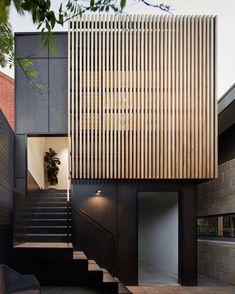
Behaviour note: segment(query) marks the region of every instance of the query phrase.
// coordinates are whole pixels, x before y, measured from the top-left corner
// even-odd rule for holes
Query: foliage
[[[4,67],[7,63],[8,63],[11,68],[15,63],[14,49],[13,51],[12,49],[14,45],[14,39],[11,28],[10,27],[8,23],[0,23],[0,66]]]
[[[0,0],[0,10],[3,15],[3,17],[0,13],[0,23],[7,23],[9,11],[9,8],[13,3],[18,13],[22,14],[25,12],[29,12],[32,17],[33,23],[38,24],[38,28],[41,32],[42,40],[45,46],[49,46],[51,53],[55,53],[54,38],[52,32],[56,24],[62,25],[63,26],[67,21],[75,16],[80,15],[87,11],[96,12],[105,12],[112,11],[116,13],[121,13],[126,5],[126,0],[91,0],[87,1],[89,5],[84,5],[82,1],[76,0],[70,0],[62,1],[60,5],[59,10],[55,12],[51,9],[51,0]],[[163,4],[152,4],[145,0],[139,0],[149,6],[155,7],[167,12],[171,11],[170,10],[170,6]],[[4,52],[5,48],[1,46],[0,50]]]
[[[0,0],[0,66],[5,67],[7,64],[11,67],[18,64],[25,74],[30,86],[43,95],[41,92],[43,85],[34,82],[34,78],[38,76],[38,73],[32,69],[32,62],[26,57],[19,57],[15,55],[14,46],[14,39],[11,27],[8,21],[9,15],[9,9],[13,4],[19,14],[23,14],[28,11],[32,17],[33,23],[38,24],[38,29],[41,33],[41,38],[44,45],[49,47],[51,53],[54,54],[56,49],[54,43],[55,37],[52,32],[56,24],[63,26],[69,20],[76,16],[81,15],[87,11],[94,12],[107,12],[112,11],[115,13],[121,13],[126,5],[126,0],[91,0],[87,1],[75,0],[71,0],[61,1],[58,11],[53,11],[51,8],[51,0]],[[170,6],[163,4],[153,4],[145,0],[135,0],[145,4],[145,5],[157,8],[163,11],[170,12]]]
[[[59,170],[58,165],[62,164],[61,163],[58,157],[56,157],[57,153],[51,148],[49,148],[49,152],[45,152],[44,160],[46,164],[47,172],[47,179],[49,184],[50,182],[50,185],[54,185],[58,184],[58,177],[57,177]]]

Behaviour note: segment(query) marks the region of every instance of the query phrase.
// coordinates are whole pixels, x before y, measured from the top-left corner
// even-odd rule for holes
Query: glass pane
[[[198,219],[198,235],[201,236],[217,236],[218,226],[218,218],[216,217],[205,217],[207,218],[202,218]]]
[[[198,236],[205,237],[218,237],[231,238],[235,238],[235,214],[229,214],[231,215],[226,215],[214,216],[208,217],[198,218]]]
[[[226,215],[228,216],[224,216],[223,229],[223,236],[225,237],[229,237],[234,238],[235,236],[235,215]]]

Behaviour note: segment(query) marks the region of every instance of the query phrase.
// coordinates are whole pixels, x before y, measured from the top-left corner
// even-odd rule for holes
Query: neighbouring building
[[[0,108],[10,124],[13,130],[14,130],[14,79],[1,72],[0,73]]]
[[[162,276],[165,283],[179,283],[183,285],[197,285],[197,184],[217,178],[216,46],[216,18],[212,16],[178,16],[174,17],[152,16],[133,16],[89,15],[70,21],[68,33],[55,33],[56,54],[52,55],[47,47],[42,47],[40,33],[16,33],[15,38],[16,56],[29,56],[39,73],[36,83],[43,83],[44,87],[40,93],[32,88],[20,68],[16,68],[15,108],[15,185],[18,194],[30,196],[33,190],[48,196],[52,193],[45,177],[44,154],[50,147],[56,151],[61,161],[59,184],[53,188],[62,191],[68,190],[68,201],[71,193],[72,224],[68,219],[67,236],[64,228],[56,224],[67,220],[58,218],[70,210],[63,207],[56,207],[55,196],[51,196],[52,207],[48,216],[49,207],[38,207],[32,214],[28,232],[19,227],[16,236],[18,242],[72,242],[74,248],[81,250],[128,285],[157,283],[157,272]],[[156,274],[153,280],[146,274],[149,269]],[[56,221],[51,220],[54,214]]]
[[[235,284],[235,85],[233,85],[218,102],[218,165],[218,178],[212,181],[199,185],[198,194],[198,260],[199,272],[204,274],[231,284]]]

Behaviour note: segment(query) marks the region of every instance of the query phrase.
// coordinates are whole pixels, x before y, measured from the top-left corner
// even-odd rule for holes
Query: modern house
[[[218,165],[218,178],[206,183],[199,185],[198,198],[198,248],[199,272],[206,275],[234,285],[235,283],[235,211],[235,86],[233,85],[223,96],[218,103]]]
[[[138,16],[87,15],[70,21],[68,33],[55,33],[56,54],[52,55],[48,48],[42,46],[39,33],[16,33],[15,38],[16,55],[29,56],[40,75],[34,81],[43,85],[43,90],[39,92],[31,87],[21,69],[16,68],[15,103],[15,216],[14,237],[16,257],[24,256],[24,263],[28,260],[35,272],[41,271],[36,263],[45,258],[42,247],[46,244],[68,244],[70,250],[80,250],[127,285],[154,283],[179,283],[183,285],[197,285],[197,184],[217,178],[217,114],[216,91],[216,18],[212,16]],[[44,154],[50,148],[54,149],[61,161],[58,186],[50,187],[45,177]],[[48,268],[66,251],[63,245]],[[152,281],[147,273],[150,268],[156,273]],[[41,257],[33,262],[36,253]],[[46,249],[47,258],[52,257]]]

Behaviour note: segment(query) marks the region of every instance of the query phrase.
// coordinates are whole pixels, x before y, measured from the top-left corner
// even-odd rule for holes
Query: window
[[[211,216],[210,216],[198,218],[198,237],[206,237],[231,238],[235,238],[235,214],[225,214],[227,215]]]

